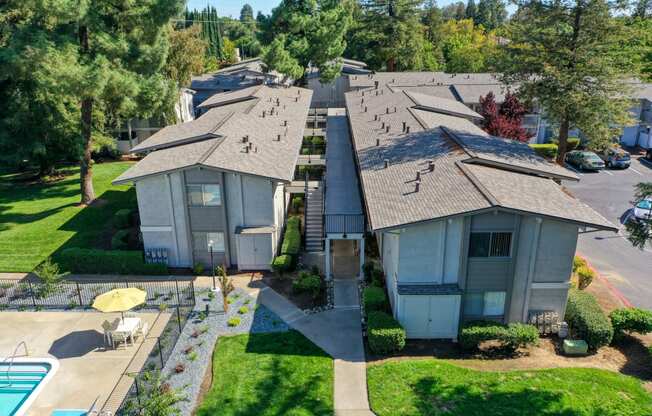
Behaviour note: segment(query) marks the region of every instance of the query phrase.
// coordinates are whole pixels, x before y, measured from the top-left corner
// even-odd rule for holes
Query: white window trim
[[[222,188],[220,184],[215,184],[211,183],[207,184],[195,184],[191,183],[186,185],[186,192],[188,195],[188,205],[192,207],[217,207],[223,205],[223,195]],[[217,187],[219,194],[219,204],[207,204],[205,197],[207,193],[204,188],[208,186],[213,186]],[[199,187],[200,189],[199,191],[201,196],[202,204],[193,204],[192,199],[190,196],[189,187]]]
[[[492,256],[488,255],[483,257],[481,256],[472,256],[468,255],[468,259],[507,259],[512,258],[514,239],[514,230],[477,230],[475,231],[471,230],[469,234],[490,233],[489,248],[489,254],[491,251],[491,245],[493,241],[494,234],[501,233],[507,233],[511,234],[510,240],[509,251],[509,256]],[[469,239],[470,241],[470,234]]]

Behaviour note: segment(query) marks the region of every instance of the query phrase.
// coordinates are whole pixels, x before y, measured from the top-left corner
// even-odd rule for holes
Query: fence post
[[[30,291],[30,295],[32,299],[33,307],[36,308],[36,300],[34,294],[34,292],[32,284],[30,280],[28,280],[29,289]]]
[[[125,282],[126,288],[129,288],[129,283],[126,279]]]
[[[177,297],[177,306],[181,304],[180,294],[179,289],[178,280],[175,280],[176,291]]]
[[[136,395],[139,407],[139,408],[142,412],[142,404],[140,398],[140,391],[138,383],[138,376],[137,374],[134,378],[134,382],[136,390]]]
[[[161,336],[157,337],[157,342],[159,351],[159,355],[161,363],[161,369],[162,371],[164,367],[164,363],[162,349],[160,338],[160,337]]]
[[[192,298],[192,305],[193,307],[196,303],[196,298],[194,284],[194,280],[191,280],[190,282]]]
[[[79,306],[81,307],[85,306],[82,303],[82,299],[80,287],[79,282],[75,282],[77,290],[79,302]]]
[[[176,310],[177,308],[177,318],[178,322],[179,334],[181,334],[182,330],[180,314],[180,309],[178,305],[177,304]]]

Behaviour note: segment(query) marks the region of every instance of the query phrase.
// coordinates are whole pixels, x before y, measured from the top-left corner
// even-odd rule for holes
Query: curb
[[[613,295],[621,301],[625,307],[629,308],[633,308],[634,306],[620,290],[618,289],[594,267],[592,265],[586,257],[581,254],[582,253],[577,252],[577,256],[582,258],[586,263],[588,268],[594,272],[597,278],[604,282]]]

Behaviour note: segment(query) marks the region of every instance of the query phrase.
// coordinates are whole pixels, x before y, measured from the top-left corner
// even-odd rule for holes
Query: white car
[[[652,220],[652,196],[648,196],[637,203],[634,209],[634,215],[636,219],[641,220]]]

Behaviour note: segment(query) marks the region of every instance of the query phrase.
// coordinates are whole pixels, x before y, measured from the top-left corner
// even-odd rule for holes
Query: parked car
[[[645,198],[641,200],[635,205],[634,212],[634,217],[639,220],[647,220],[652,219],[652,196]]]
[[[630,154],[626,151],[618,147],[613,147],[607,149],[599,155],[605,163],[607,167],[612,168],[621,168],[625,169],[629,167],[631,163],[631,158]]]
[[[599,170],[604,169],[605,165],[604,161],[596,154],[594,152],[586,151],[571,151],[566,154],[566,162],[571,164],[580,169],[585,170]]]
[[[647,149],[645,156],[645,159],[649,161],[652,161],[652,149]]]

